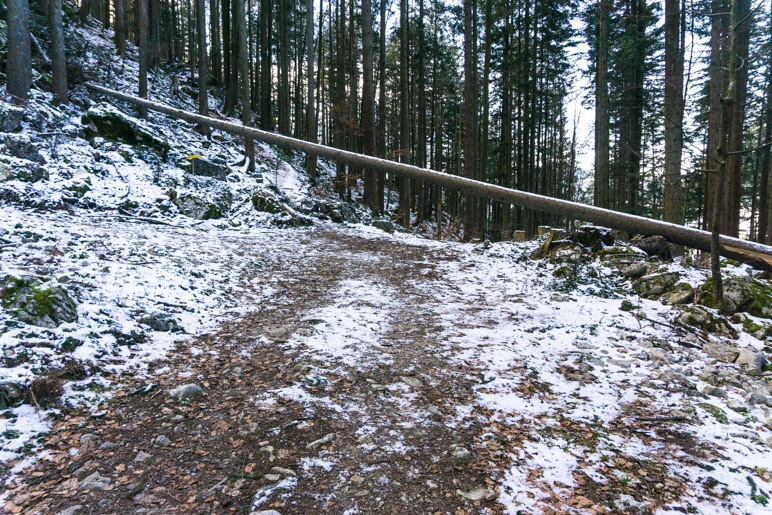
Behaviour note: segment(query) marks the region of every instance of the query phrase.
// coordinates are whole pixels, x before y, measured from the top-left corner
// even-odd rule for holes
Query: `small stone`
[[[159,435],[159,436],[155,438],[154,442],[155,444],[160,446],[164,446],[164,447],[169,445],[173,442],[165,435]]]
[[[495,499],[496,493],[492,490],[481,487],[468,491],[456,490],[456,494],[466,499],[474,502],[478,501],[489,500]]]
[[[747,398],[747,402],[752,405],[770,405],[769,399],[766,395],[761,392],[754,392]]]
[[[81,490],[105,490],[109,486],[111,482],[111,478],[105,476],[101,476],[98,471],[96,471],[85,478],[81,484],[80,487]]]
[[[261,511],[256,511],[250,512],[250,514],[248,515],[281,515],[281,513],[276,510],[259,510]]]
[[[183,401],[192,399],[203,395],[203,389],[199,385],[192,383],[180,386],[169,391],[169,396],[176,399],[179,401]]]
[[[280,474],[265,474],[263,477],[265,480],[273,482],[279,481],[282,477]]]
[[[766,362],[766,356],[762,353],[748,349],[744,349],[740,351],[735,363],[739,365],[745,366],[746,371],[749,375],[758,376],[762,375]]]
[[[270,469],[270,471],[276,474],[279,474],[283,476],[296,476],[296,474],[293,470],[276,466]]]
[[[463,447],[459,446],[454,446],[451,452],[452,456],[457,462],[462,463],[466,463],[471,460],[472,454],[469,450]]]
[[[364,497],[370,494],[369,490],[364,489],[356,492],[354,494],[355,497]]]
[[[350,479],[351,482],[357,484],[361,484],[365,482],[365,478],[357,474],[354,474]]]
[[[733,363],[738,357],[740,353],[736,346],[721,342],[708,342],[703,347],[703,351],[713,358],[720,362],[727,363]]]
[[[721,398],[727,398],[727,392],[721,388],[714,386],[710,385],[704,388],[703,393],[710,396]]]
[[[98,440],[97,436],[93,434],[87,433],[88,434],[83,434],[80,438],[80,445],[83,446],[88,447],[96,445],[97,440]]]
[[[335,439],[336,433],[330,433],[317,440],[311,442],[306,445],[306,449],[313,449],[332,442]]]
[[[148,462],[146,461],[152,458],[152,456],[151,455],[143,451],[139,451],[133,460],[135,462],[139,462],[143,463]]]
[[[181,422],[185,421],[185,416],[180,414],[179,414],[175,416],[174,416],[172,420],[174,422],[180,423]]]
[[[658,362],[664,364],[668,364],[673,362],[672,358],[668,352],[660,348],[648,349],[647,354],[648,360]]]
[[[98,448],[100,450],[107,450],[111,448],[115,447],[116,444],[112,443],[113,442],[105,441],[107,442],[103,442]]]
[[[747,405],[741,402],[734,400],[729,400],[727,403],[727,407],[732,410],[739,413],[747,413],[749,409]]]
[[[433,415],[438,416],[442,416],[442,412],[435,406],[430,406],[427,408],[427,412]]]
[[[57,514],[59,515],[77,515],[83,509],[83,505],[75,505],[63,510],[62,510]]]
[[[424,383],[420,380],[416,378],[404,376],[400,378],[401,381],[409,386],[419,389],[424,387]]]
[[[439,487],[437,483],[433,481],[429,480],[427,480],[426,483],[427,487],[431,489],[436,489]]]

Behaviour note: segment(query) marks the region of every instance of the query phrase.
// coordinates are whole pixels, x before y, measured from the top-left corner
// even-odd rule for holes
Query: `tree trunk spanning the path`
[[[399,175],[408,179],[415,179],[462,191],[469,194],[575,219],[583,220],[634,233],[661,235],[674,243],[701,250],[711,250],[711,233],[700,230],[638,216],[520,191],[414,166],[350,152],[304,141],[218,119],[210,118],[146,100],[87,82],[88,87],[96,91],[136,105],[194,123],[206,124],[211,127],[271,144],[304,152],[335,161],[343,161],[356,166]],[[772,246],[765,245],[722,235],[720,239],[720,250],[722,255],[772,270]]]

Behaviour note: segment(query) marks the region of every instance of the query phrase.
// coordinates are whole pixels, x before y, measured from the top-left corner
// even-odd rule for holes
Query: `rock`
[[[735,363],[744,366],[747,373],[754,376],[762,376],[766,364],[766,357],[764,353],[760,353],[749,349],[742,349],[736,359]]]
[[[160,435],[154,439],[154,443],[159,446],[168,446],[172,444],[172,442],[167,436],[163,435]]]
[[[42,141],[38,139],[32,139],[29,134],[6,134],[3,141],[6,147],[8,155],[40,164],[46,164],[46,159],[39,151]]]
[[[640,262],[647,257],[645,253],[634,247],[628,246],[621,246],[616,245],[603,248],[599,254],[600,259],[603,264],[622,271],[628,270],[632,266],[643,265],[645,271],[646,265]],[[645,274],[641,273],[638,277]]]
[[[645,263],[641,262],[631,264],[622,270],[622,275],[626,278],[635,280],[640,278],[648,273],[649,265]]]
[[[0,384],[0,410],[4,410],[22,402],[26,396],[26,391],[24,387],[17,383],[9,382],[7,383]]]
[[[735,346],[731,344],[723,342],[711,341],[703,345],[703,351],[713,358],[720,362],[727,363],[734,363],[740,353],[739,349]]]
[[[772,290],[767,282],[762,281],[748,277],[730,277],[724,281],[724,311],[730,314],[740,311],[746,311],[755,316],[765,318],[772,318]],[[712,280],[709,280],[700,287],[699,294],[699,302],[709,307],[719,308],[713,296]]]
[[[687,304],[693,302],[695,299],[695,291],[689,283],[679,282],[669,291],[665,293],[662,297],[663,302],[668,305],[672,305]]]
[[[365,478],[357,474],[351,476],[350,481],[355,484],[359,485],[365,482]]]
[[[6,276],[0,280],[0,301],[4,309],[11,313],[22,322],[41,327],[54,328],[64,323],[78,321],[77,306],[63,286],[49,286],[37,277],[20,277]]]
[[[253,511],[248,515],[281,515],[280,511],[274,510],[262,510],[258,511]]]
[[[135,457],[134,456],[133,462],[144,463],[148,462],[148,460],[152,459],[152,455],[143,451],[139,451]]]
[[[644,251],[648,256],[653,257],[655,256],[664,261],[671,261],[675,256],[675,248],[663,236],[657,235],[647,236],[637,235],[631,239],[630,243],[636,247]]]
[[[485,501],[492,500],[496,498],[496,494],[493,490],[481,487],[468,491],[456,490],[456,494],[464,498],[473,502],[481,501]]]
[[[100,450],[107,450],[116,446],[116,444],[111,442],[104,442],[97,448]]]
[[[711,386],[709,385],[703,389],[703,393],[707,395],[719,398],[727,398],[728,396],[726,391],[722,389],[715,386]]]
[[[214,178],[215,179],[221,181],[227,181],[228,170],[226,165],[216,163],[200,158],[190,159],[190,164],[191,164],[189,172],[194,175]]]
[[[79,440],[81,446],[88,447],[96,445],[98,439],[96,435],[90,433],[86,433],[81,436]]]
[[[598,252],[602,250],[604,246],[610,246],[614,244],[615,238],[612,230],[607,228],[589,225],[585,225],[577,228],[570,238],[573,242],[588,248],[594,252]]]
[[[727,407],[732,410],[739,413],[747,413],[749,409],[747,405],[739,401],[733,400],[729,400],[727,403]]]
[[[356,497],[364,497],[369,495],[370,493],[370,491],[365,489],[355,492],[354,495]]]
[[[105,490],[109,486],[113,479],[105,476],[101,476],[99,472],[95,470],[95,472],[85,478],[81,483],[79,489],[84,490]]]
[[[722,336],[734,339],[738,338],[737,331],[729,324],[725,318],[714,314],[701,306],[687,306],[680,308],[681,312],[676,318],[674,323],[696,328],[718,336]]]
[[[271,473],[279,474],[283,476],[296,476],[296,474],[293,470],[276,466],[270,469]]]
[[[18,106],[17,106],[4,102],[0,104],[0,132],[14,132],[21,129],[21,125],[24,115],[24,109]]]
[[[467,449],[463,447],[459,446],[452,446],[451,451],[451,455],[456,463],[468,463],[472,457],[472,453]]]
[[[162,332],[178,332],[181,330],[177,320],[170,315],[162,313],[158,313],[154,314],[147,314],[139,319],[139,323],[149,326],[151,330]]]
[[[513,233],[512,237],[512,241],[515,242],[525,242],[526,240],[526,232],[523,230],[515,230]]]
[[[746,400],[750,405],[759,405],[770,406],[770,400],[767,395],[761,392],[752,392]]]
[[[667,292],[679,281],[680,277],[678,273],[672,272],[656,274],[643,276],[633,284],[634,291],[644,298],[652,299],[657,298]]]
[[[83,505],[78,504],[80,505],[75,505],[63,510],[59,511],[57,515],[75,515],[79,514],[84,507],[83,506]]]
[[[321,207],[323,213],[329,217],[334,223],[351,223],[353,224],[361,222],[358,215],[356,211],[352,205],[344,202],[324,204]]]
[[[416,378],[404,376],[400,378],[401,382],[410,386],[413,388],[415,388],[419,389],[424,387],[424,383],[420,380]]]
[[[664,364],[669,364],[673,362],[671,355],[663,349],[659,348],[648,349],[647,354],[648,360],[658,362]]]
[[[43,180],[47,180],[49,177],[48,171],[43,167],[36,163],[25,159],[16,158],[6,155],[0,155],[0,182],[15,181],[30,183],[34,183]]]
[[[180,401],[192,400],[203,395],[203,389],[199,385],[192,383],[180,386],[169,391],[169,396],[176,399]]]
[[[208,197],[195,193],[186,192],[186,193],[170,195],[172,202],[183,216],[200,220],[218,219],[223,217],[230,208],[232,198],[229,191],[223,192],[211,192]]]
[[[263,474],[263,479],[273,482],[279,481],[282,477],[280,474],[265,474],[264,476]]]
[[[169,145],[163,137],[152,130],[139,120],[128,116],[107,103],[101,103],[90,108],[81,118],[81,123],[87,127],[86,136],[92,138],[97,135],[108,140],[122,142],[134,146],[140,145],[157,151],[165,157],[169,150]]]
[[[395,224],[391,220],[385,219],[377,219],[372,221],[372,226],[382,230],[388,233],[394,233],[396,229]]]
[[[306,449],[314,449],[321,446],[332,442],[336,438],[336,433],[330,433],[317,440],[311,442],[306,445]]]

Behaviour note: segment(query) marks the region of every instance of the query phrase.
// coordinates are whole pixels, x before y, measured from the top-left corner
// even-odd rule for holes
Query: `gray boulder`
[[[666,272],[668,273],[653,274],[642,277],[633,284],[633,290],[642,297],[650,299],[657,298],[669,291],[680,279],[679,274],[674,272]]]
[[[194,175],[213,178],[220,181],[227,181],[228,169],[226,165],[217,163],[200,158],[190,159],[190,167],[187,171]]]
[[[175,318],[167,314],[161,313],[156,313],[154,314],[147,314],[139,319],[139,323],[149,326],[152,330],[162,332],[177,332],[181,330],[179,324]]]
[[[200,220],[218,219],[223,217],[229,209],[232,199],[229,193],[225,192],[207,197],[194,193],[188,192],[177,195],[176,192],[171,192],[170,197],[173,203],[182,215],[192,218]]]
[[[107,103],[102,103],[90,108],[81,118],[81,122],[86,128],[86,137],[100,136],[108,140],[122,142],[134,146],[143,146],[157,151],[165,157],[169,150],[169,144],[161,135],[152,130],[139,120],[128,116]]]
[[[47,163],[45,158],[39,151],[42,141],[38,139],[34,139],[28,134],[6,134],[3,141],[6,147],[8,154],[18,158],[25,159],[40,164]]]
[[[46,169],[38,164],[29,160],[14,157],[3,154],[0,158],[0,183],[4,182],[17,180],[18,181],[32,183],[48,179],[49,175]]]
[[[657,257],[665,261],[672,260],[676,253],[674,247],[662,236],[657,235],[647,236],[638,235],[631,239],[631,244],[645,252],[649,257]]]
[[[772,287],[766,282],[757,280],[750,277],[730,277],[723,282],[725,304],[724,309],[728,314],[744,311],[763,318],[772,318]],[[708,280],[700,289],[699,302],[710,307],[718,308],[717,302],[713,297],[712,281]]]
[[[703,351],[712,358],[720,362],[727,363],[734,363],[738,357],[740,353],[739,349],[735,345],[724,342],[716,341],[709,341],[703,347]]]
[[[169,391],[169,396],[180,401],[184,401],[193,399],[199,397],[203,395],[203,389],[199,385],[192,383],[188,384],[182,385]]]
[[[588,248],[594,252],[598,252],[602,250],[604,246],[610,246],[614,244],[615,240],[614,234],[612,230],[604,227],[585,225],[577,228],[571,236],[571,240],[576,243]]]
[[[77,306],[63,286],[45,284],[41,279],[34,277],[19,277],[7,276],[0,280],[0,300],[4,309],[11,313],[22,322],[41,327],[54,328],[63,323],[75,322],[78,318]]]
[[[0,132],[14,132],[21,129],[21,125],[24,115],[24,109],[4,102],[0,104]]]
[[[681,308],[681,312],[675,319],[676,324],[690,327],[698,329],[717,336],[722,336],[734,339],[738,338],[737,332],[729,323],[725,318],[714,314],[704,307],[694,305]]]
[[[693,287],[687,283],[679,282],[670,290],[663,295],[662,299],[665,304],[672,305],[687,304],[693,302],[695,298],[695,291]]]
[[[388,233],[394,233],[396,229],[395,224],[391,220],[385,219],[377,219],[372,222],[372,226],[382,230]]]
[[[747,373],[754,376],[761,376],[767,363],[766,357],[764,353],[759,352],[749,349],[742,349],[736,359],[735,363],[739,365],[744,366]]]

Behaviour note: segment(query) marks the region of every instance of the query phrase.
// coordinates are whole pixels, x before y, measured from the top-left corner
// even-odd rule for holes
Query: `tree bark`
[[[314,20],[313,16],[314,0],[307,0],[306,43],[307,77],[307,140],[312,143],[317,143],[317,121],[315,100],[314,67],[315,48],[314,41]],[[306,162],[308,175],[314,182],[317,176],[317,163],[316,156],[309,155]]]
[[[115,10],[115,41],[121,59],[125,59],[126,51],[127,28],[126,11],[126,0],[115,0],[114,6]]]
[[[247,41],[247,34],[245,16],[245,7],[244,0],[234,0],[234,5],[235,17],[234,22],[236,26],[235,30],[237,34],[238,54],[238,64],[240,85],[241,119],[244,126],[251,125],[251,113],[250,80]],[[245,155],[248,162],[248,170],[253,173],[255,169],[254,156],[254,146],[252,137],[245,136]]]
[[[463,115],[464,123],[464,166],[464,177],[473,180],[477,179],[477,131],[476,126],[477,108],[476,66],[475,43],[476,34],[474,32],[475,0],[464,0],[463,4],[464,16],[464,89],[463,93],[464,101]],[[464,239],[468,240],[477,235],[476,210],[476,197],[468,192],[464,196],[464,212],[463,216],[464,230]]]
[[[52,83],[56,103],[68,103],[68,85],[63,28],[62,9],[62,0],[49,0],[49,19],[51,34]]]
[[[684,110],[683,85],[684,79],[684,54],[682,46],[681,22],[683,14],[680,7],[680,0],[665,0],[665,70],[664,113],[665,148],[664,195],[664,220],[678,224],[683,224],[682,186],[681,181],[681,166],[683,142],[683,131],[682,127]]]
[[[209,76],[207,52],[206,19],[206,0],[195,0],[196,4],[196,11],[198,27],[198,71],[199,89],[198,94],[199,114],[203,116],[208,116],[208,88]],[[205,125],[200,125],[199,129],[202,135],[209,136],[210,132],[209,127]]]
[[[138,86],[140,98],[147,98],[148,90],[147,82],[149,53],[148,44],[148,5],[147,0],[138,0],[139,14],[139,84]],[[140,105],[138,113],[140,118],[147,118],[147,110]]]
[[[290,112],[289,57],[289,24],[288,15],[289,8],[287,0],[280,0],[279,5],[278,27],[279,33],[279,71],[278,96],[278,110],[279,132],[285,135],[290,135]]]
[[[363,82],[361,128],[363,139],[363,154],[368,155],[375,155],[375,124],[374,101],[373,72],[373,33],[372,0],[362,0],[362,28]],[[379,213],[378,187],[376,171],[367,167],[364,172],[364,203],[375,213]]]
[[[265,130],[273,130],[273,119],[271,98],[272,90],[272,80],[271,75],[272,65],[271,38],[272,12],[272,0],[260,0],[260,63],[261,67],[260,80],[260,121],[261,127]]]
[[[6,92],[12,96],[15,103],[23,104],[27,102],[32,81],[31,54],[30,14],[28,0],[7,0],[7,17],[8,25],[7,40],[7,61],[6,65],[7,81]]]

